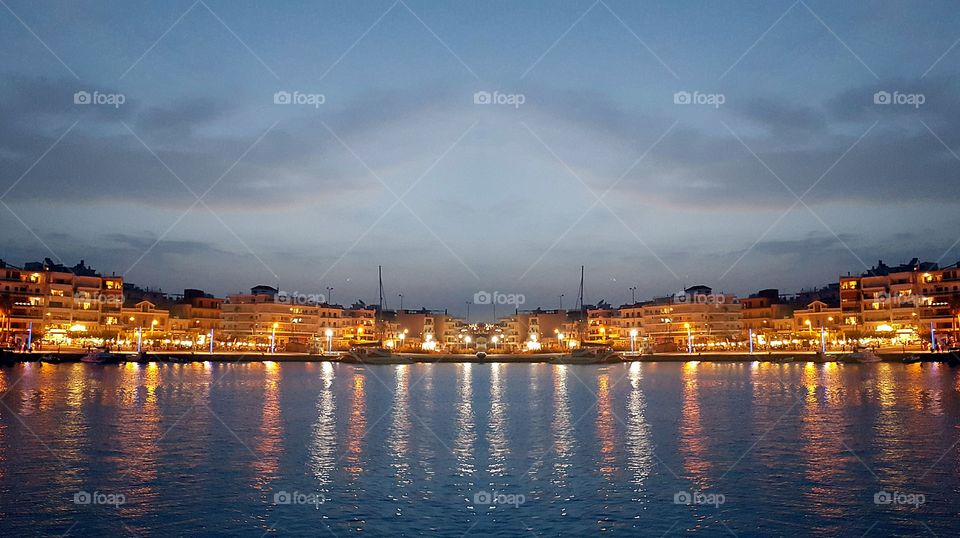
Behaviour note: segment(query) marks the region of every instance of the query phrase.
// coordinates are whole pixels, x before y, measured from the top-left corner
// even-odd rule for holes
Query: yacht
[[[563,355],[550,361],[553,364],[601,364],[621,361],[620,355],[610,348],[603,346],[593,346],[574,349],[567,355]]]
[[[122,356],[110,352],[108,347],[103,349],[95,350],[91,351],[81,359],[81,362],[97,364],[114,364],[122,362],[123,358]]]
[[[873,363],[880,362],[881,358],[871,350],[863,349],[843,356],[842,362],[851,363],[858,363],[862,364],[867,363]]]

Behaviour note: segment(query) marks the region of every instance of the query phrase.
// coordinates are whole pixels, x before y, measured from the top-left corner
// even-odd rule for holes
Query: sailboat
[[[378,266],[379,290],[379,302],[375,316],[375,328],[378,338],[377,344],[369,346],[361,345],[354,346],[342,357],[341,361],[346,363],[365,364],[400,364],[413,363],[409,358],[396,355],[390,349],[383,346],[383,333],[382,314],[384,303],[384,292],[382,278],[382,266]]]
[[[858,349],[852,353],[845,355],[841,358],[842,362],[849,363],[857,363],[861,364],[881,362],[881,358],[871,350],[867,349]]]
[[[584,304],[583,292],[584,286],[584,266],[581,266],[581,275],[577,306],[580,317],[578,321],[579,329],[579,347],[571,350],[569,354],[559,356],[549,362],[556,364],[598,364],[622,361],[620,356],[611,346],[600,344],[589,345],[584,343],[585,337],[584,325],[587,321],[587,313]]]

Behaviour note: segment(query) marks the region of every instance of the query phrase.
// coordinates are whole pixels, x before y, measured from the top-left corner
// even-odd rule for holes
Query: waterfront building
[[[33,343],[71,343],[76,342],[99,343],[117,336],[123,301],[123,279],[116,276],[104,277],[81,261],[71,268],[47,259],[42,262],[29,262],[19,269],[3,262],[0,268],[2,294],[0,294],[0,320],[4,329],[0,340],[6,342],[26,342],[30,331]]]
[[[827,344],[836,345],[839,340],[843,339],[843,322],[841,309],[839,304],[829,305],[823,301],[815,300],[805,308],[795,310],[793,316],[793,332],[797,343],[803,343],[808,347],[819,348],[821,336],[825,336]]]
[[[566,347],[565,341],[568,337],[568,311],[556,309],[546,310],[540,308],[532,310],[518,310],[511,316],[505,319],[501,331],[503,335],[504,347],[515,351],[533,351],[560,350]]]
[[[960,301],[960,284],[957,280],[957,270],[956,265],[940,269],[936,263],[922,262],[915,258],[908,263],[892,267],[881,262],[859,276],[848,275],[840,277],[841,307],[845,331],[850,338],[866,338],[881,344],[893,344],[900,345],[929,343],[929,329],[931,323],[944,340],[954,341],[958,333],[957,306]]]
[[[960,262],[947,267],[923,271],[919,276],[918,289],[919,294],[922,298],[918,314],[921,322],[917,332],[924,333],[932,326],[938,345],[944,348],[955,348],[960,342]]]
[[[400,310],[396,315],[398,347],[409,350],[437,351],[439,346],[443,348],[449,345],[455,345],[461,341],[459,337],[461,333],[460,329],[465,326],[464,320],[452,316],[445,310],[429,310],[424,308],[419,310]]]
[[[149,345],[156,346],[161,344],[167,339],[170,328],[170,310],[158,308],[154,303],[143,299],[131,307],[122,308],[121,316],[123,335],[118,335],[118,339],[125,336],[124,340],[131,344],[137,341],[139,335],[144,342],[149,341]]]
[[[170,330],[181,331],[193,336],[206,335],[212,330],[216,332],[221,328],[223,299],[217,298],[196,289],[185,289],[181,300],[170,307],[171,324],[177,327]]]
[[[583,343],[595,345],[615,345],[614,337],[619,335],[615,329],[619,324],[619,314],[618,310],[607,305],[601,305],[593,307],[588,307],[587,310],[586,328],[583,332]]]
[[[737,296],[713,292],[708,286],[693,286],[675,295],[657,299],[642,307],[640,327],[646,345],[657,351],[682,351],[691,346],[697,350],[727,349],[739,346],[745,338],[742,316],[742,306]]]
[[[772,342],[790,341],[794,334],[794,312],[796,308],[793,303],[784,301],[777,289],[765,289],[749,297],[740,299],[742,315],[743,330],[747,333],[744,338],[749,338],[752,332],[755,345],[762,349],[769,347]]]
[[[221,306],[222,313],[221,326],[225,338],[235,347],[245,348],[269,349],[272,343],[275,349],[284,349],[290,351],[305,351],[309,349],[319,349],[320,341],[319,309],[317,304],[293,304],[288,300],[278,299],[277,290],[269,286],[256,286],[247,294],[230,294]]]

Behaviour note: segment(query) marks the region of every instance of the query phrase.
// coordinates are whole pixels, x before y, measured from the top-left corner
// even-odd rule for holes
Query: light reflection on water
[[[353,367],[349,365],[279,363],[93,366],[80,364],[19,366],[0,370],[0,507],[0,535],[62,534],[75,524],[71,534],[188,534],[199,521],[211,533],[259,536],[265,533],[351,534],[479,534],[590,535],[604,530],[657,535],[687,531],[740,535],[883,535],[956,534],[954,495],[960,488],[957,450],[960,398],[956,371],[942,366],[885,364],[869,365],[737,363],[725,364],[688,362],[585,366],[530,364],[449,364]],[[875,506],[872,495],[881,490],[924,493],[928,502],[920,508]],[[117,509],[72,504],[78,491],[122,492],[129,501]],[[273,505],[275,492],[294,489],[323,494],[327,502],[318,507]],[[673,504],[678,491],[722,492],[727,502],[720,507]],[[481,490],[526,497],[522,505],[476,505],[473,498]]]

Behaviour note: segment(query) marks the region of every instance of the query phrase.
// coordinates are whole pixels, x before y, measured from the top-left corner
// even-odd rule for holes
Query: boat
[[[573,350],[567,355],[562,355],[551,360],[550,363],[555,364],[602,364],[615,362],[619,362],[622,360],[619,354],[615,352],[612,348],[604,346],[580,347]]]
[[[831,356],[821,351],[817,351],[807,362],[819,363],[823,363],[836,362],[837,360],[836,356]]]
[[[910,356],[906,356],[901,359],[901,363],[908,364],[917,363],[922,361],[922,358],[917,355],[912,355]]]
[[[108,348],[91,351],[81,359],[81,362],[96,364],[116,364],[121,362],[124,360],[123,356],[111,353]]]
[[[375,331],[379,341],[376,345],[359,345],[353,347],[342,356],[341,362],[357,364],[412,364],[413,362],[410,358],[394,354],[392,350],[383,346],[383,336],[382,319],[384,304],[384,291],[382,279],[382,266],[378,266],[379,292],[379,303],[376,308],[375,325]]]
[[[381,347],[353,347],[342,357],[341,362],[357,364],[408,364],[414,362],[408,358],[394,354],[390,349]]]
[[[54,364],[60,364],[66,362],[62,356],[58,354],[45,354],[39,358],[41,363]]]
[[[132,362],[140,363],[142,364],[152,362],[145,351],[142,351],[135,354],[129,356],[128,360]]]
[[[189,363],[193,362],[192,357],[186,356],[171,356],[173,355],[160,359],[166,362],[185,364],[183,363]]]
[[[16,359],[12,349],[4,348],[0,350],[0,366],[11,366],[16,363]]]
[[[771,358],[771,362],[783,364],[784,363],[791,363],[795,361],[795,357],[793,356],[790,356],[786,357],[775,357]]]
[[[862,349],[846,355],[841,358],[842,362],[863,364],[870,363],[876,363],[881,361],[880,357],[870,350],[866,349]]]

